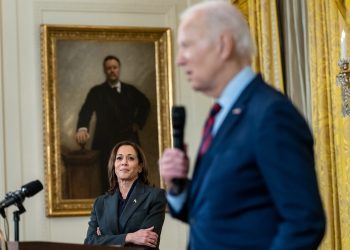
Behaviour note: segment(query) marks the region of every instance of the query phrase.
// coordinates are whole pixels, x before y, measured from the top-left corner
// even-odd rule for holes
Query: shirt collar
[[[111,88],[116,88],[121,86],[121,84],[119,80],[118,82],[114,83],[116,84],[111,84],[109,81],[108,83]]]
[[[238,74],[232,78],[224,89],[220,96],[216,101],[220,104],[221,108],[220,112],[217,114],[212,132],[215,136],[215,134],[221,125],[224,119],[245,88],[252,82],[256,75],[253,71],[251,67],[244,67]]]
[[[121,82],[120,81],[116,82],[118,83],[112,84],[108,82],[108,83],[111,88],[116,88],[117,92],[120,93],[121,91]]]

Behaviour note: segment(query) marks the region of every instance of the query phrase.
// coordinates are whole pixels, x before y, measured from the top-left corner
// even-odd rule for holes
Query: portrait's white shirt
[[[119,80],[118,82],[112,85],[113,84],[108,84],[112,87],[110,88],[116,88],[116,89],[118,93],[121,93],[121,83]]]

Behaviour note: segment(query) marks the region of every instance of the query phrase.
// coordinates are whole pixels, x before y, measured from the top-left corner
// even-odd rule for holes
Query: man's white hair
[[[242,59],[247,59],[251,60],[255,53],[255,45],[252,39],[247,22],[245,18],[241,12],[234,6],[226,1],[216,0],[212,0],[196,4],[190,7],[183,12],[180,17],[181,20],[195,13],[199,12],[203,13],[204,21],[208,31],[208,38],[215,42],[223,32],[229,32],[232,36],[235,42],[236,50],[237,55]]]

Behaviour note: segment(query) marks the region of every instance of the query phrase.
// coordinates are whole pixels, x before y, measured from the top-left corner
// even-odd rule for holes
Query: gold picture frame
[[[90,214],[95,197],[79,197],[79,189],[85,191],[93,186],[93,173],[97,167],[88,166],[90,170],[82,170],[71,177],[74,170],[69,170],[63,156],[71,151],[80,150],[75,142],[76,122],[80,107],[90,87],[104,81],[102,66],[103,58],[110,54],[115,55],[121,60],[121,80],[132,84],[147,96],[151,104],[150,114],[143,129],[140,133],[141,144],[149,161],[149,175],[151,183],[157,186],[161,186],[157,162],[163,150],[171,145],[172,141],[171,136],[170,111],[173,101],[171,29],[166,28],[88,26],[41,25],[41,52],[42,74],[44,146],[46,205],[46,216],[78,216]],[[87,163],[81,163],[80,167],[84,168],[94,160],[89,159]],[[73,195],[70,189],[74,183],[77,194]]]

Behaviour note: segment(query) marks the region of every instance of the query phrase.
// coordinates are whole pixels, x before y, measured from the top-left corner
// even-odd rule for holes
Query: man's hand
[[[129,233],[126,235],[125,242],[128,243],[132,243],[138,245],[142,245],[155,248],[156,247],[157,247],[158,240],[158,236],[157,233],[153,232],[154,226],[151,227],[146,229],[141,229],[133,233]]]
[[[159,161],[159,167],[160,175],[163,179],[166,185],[166,187],[168,191],[170,190],[173,184],[172,185],[172,181],[174,178],[183,179],[187,179],[187,175],[189,170],[189,161],[187,155],[181,150],[174,148],[170,149],[166,149],[163,154]]]
[[[86,144],[86,143],[90,137],[90,136],[86,128],[79,128],[75,136],[76,140],[78,144],[82,145]]]

